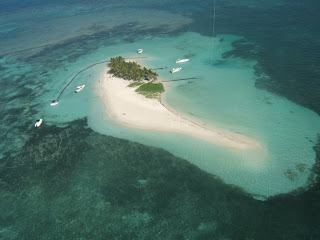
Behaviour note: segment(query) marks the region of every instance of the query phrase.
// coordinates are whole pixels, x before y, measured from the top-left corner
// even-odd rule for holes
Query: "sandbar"
[[[103,74],[99,83],[99,87],[100,95],[104,103],[106,111],[110,119],[121,125],[131,128],[144,130],[165,132],[185,135],[203,140],[226,148],[237,149],[262,149],[263,147],[259,142],[245,135],[222,129],[216,128],[189,118],[167,107],[160,101],[156,99],[150,99],[134,91],[137,88],[128,87],[130,81],[115,77],[107,72],[108,68]]]

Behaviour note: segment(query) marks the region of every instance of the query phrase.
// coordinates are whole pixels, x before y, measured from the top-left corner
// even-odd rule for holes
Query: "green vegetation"
[[[157,80],[158,74],[150,69],[145,68],[141,66],[135,62],[125,62],[124,58],[120,56],[110,59],[110,68],[109,73],[113,74],[117,77],[129,80],[139,81],[137,82],[133,82],[128,85],[128,87],[135,87],[140,86],[136,90],[136,92],[143,95],[148,98],[154,98],[159,99],[163,91],[164,93],[164,87],[162,83],[158,83],[152,82],[144,83],[138,82],[145,79],[152,80]]]
[[[110,59],[110,68],[109,73],[115,74],[113,75],[127,80],[133,80],[138,81],[146,79],[154,80],[158,80],[157,79],[158,74],[150,69],[141,66],[135,62],[125,62],[124,58],[120,56],[113,58]]]
[[[298,173],[296,171],[289,169],[284,173],[289,180],[293,181],[297,179],[298,177]]]
[[[287,178],[293,181],[297,179],[299,177],[299,173],[301,174],[305,172],[307,168],[307,165],[303,163],[300,163],[295,165],[296,170],[288,169],[287,170],[284,174],[285,174]]]
[[[301,173],[304,173],[307,167],[307,165],[303,163],[299,163],[301,164],[298,164],[295,166],[297,170]]]
[[[131,83],[127,86],[130,87],[134,87],[139,86],[143,84],[142,82],[135,82]]]
[[[142,85],[138,88],[136,90],[138,93],[143,95],[148,98],[155,98],[159,99],[161,95],[162,92],[164,92],[164,87],[162,83],[155,83],[149,82],[151,83],[146,83]]]

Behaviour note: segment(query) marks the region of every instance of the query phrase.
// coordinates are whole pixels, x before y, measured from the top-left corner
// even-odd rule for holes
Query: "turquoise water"
[[[137,36],[133,43],[121,43],[121,38],[132,38],[124,31],[120,38],[108,39],[106,47],[98,35],[91,38],[99,38],[98,42],[92,44],[92,48],[87,52],[81,44],[76,47],[67,43],[65,47],[78,57],[74,60],[62,52],[47,58],[53,69],[48,72],[49,78],[45,83],[45,92],[32,101],[40,103],[34,118],[43,117],[47,124],[58,124],[62,126],[69,121],[88,116],[89,126],[98,132],[140,142],[144,144],[161,147],[207,171],[218,176],[227,183],[239,186],[252,194],[268,196],[291,191],[299,187],[306,187],[310,171],[315,161],[313,146],[320,128],[320,119],[316,114],[281,97],[255,87],[256,76],[254,67],[258,64],[255,60],[245,59],[239,57],[225,58],[224,54],[235,49],[231,43],[244,38],[238,35],[216,35],[215,38],[203,36],[192,31],[169,36]],[[266,155],[248,151],[232,151],[197,140],[168,134],[158,134],[125,129],[109,121],[102,113],[101,100],[97,95],[97,83],[105,68],[105,64],[97,65],[79,74],[59,99],[60,103],[57,107],[51,108],[48,103],[57,98],[61,90],[77,72],[95,63],[106,61],[113,56],[137,57],[135,51],[139,48],[144,48],[145,65],[152,68],[167,67],[158,71],[161,79],[168,80],[179,78],[195,77],[195,80],[168,83],[164,101],[175,110],[208,124],[247,135],[261,142],[265,149]],[[69,18],[79,19],[79,10],[85,19],[94,16],[93,24],[101,20],[102,13],[109,10],[110,6],[98,12],[93,6],[82,13],[83,6],[79,5],[73,11],[67,10],[61,18],[49,17],[64,6],[57,5],[46,14],[39,15],[38,10],[33,13],[39,18],[46,18],[46,22],[40,25],[36,31],[43,35],[43,29],[49,24],[56,31],[50,31],[49,36],[45,34],[41,38],[50,38],[52,42],[66,39],[61,34],[59,23],[69,21]],[[169,69],[176,66],[174,60],[187,56],[192,61],[181,65],[184,70],[174,75],[169,74]],[[158,14],[154,16],[154,21],[136,20],[153,28],[159,25],[156,19],[171,16],[169,12],[152,10]],[[42,58],[40,54],[31,56],[29,62],[20,68],[19,72],[32,70],[32,59]],[[67,23],[66,28],[70,28],[70,38],[74,35],[80,23]],[[132,10],[125,10],[114,6],[113,21],[123,11],[133,14]],[[86,83],[86,88],[79,94],[74,94],[75,86]],[[184,23],[182,17],[169,27],[176,28],[183,27]],[[126,20],[120,19],[119,25],[130,24],[130,16]],[[82,35],[84,32],[91,33],[92,27],[79,30]],[[303,166],[303,171],[299,171],[297,166]],[[190,18],[185,18],[185,22],[191,22]],[[24,19],[25,12],[19,15]],[[103,28],[105,20],[98,29]],[[11,63],[9,70],[15,65]],[[87,45],[91,44],[89,39]],[[267,74],[263,73],[266,79]]]
[[[285,237],[289,239],[315,239],[319,236],[317,211],[318,185],[316,180],[318,175],[320,121],[317,91],[320,87],[317,64],[317,30],[312,28],[318,21],[312,17],[319,6],[281,1],[273,1],[266,3],[225,1],[217,3],[216,36],[212,37],[212,2],[204,1],[195,5],[194,1],[162,2],[143,1],[114,3],[110,1],[84,2],[64,2],[58,1],[38,3],[32,2],[4,2],[0,4],[0,104],[1,117],[0,129],[1,219],[0,239],[31,239],[38,235],[40,239],[74,238],[99,239],[106,235],[108,239],[148,239],[153,236],[160,239],[277,239]],[[103,103],[98,93],[98,83],[106,68],[106,61],[117,54],[129,58],[146,57],[143,61],[148,68],[165,67],[158,71],[161,80],[167,81],[194,76],[194,80],[167,82],[163,100],[169,107],[191,118],[210,125],[244,134],[257,140],[264,146],[265,152],[229,150],[200,140],[174,134],[144,131],[125,128],[110,120],[105,112]],[[183,70],[173,75],[169,72],[178,58],[190,58],[190,62],[181,65]],[[51,108],[50,103],[74,77],[59,99],[59,105]],[[40,129],[34,129],[34,120],[43,117],[44,123]],[[79,94],[73,93],[77,85],[87,85]],[[138,48],[144,48],[142,56],[135,53]],[[299,25],[302,18],[310,25]],[[269,36],[278,36],[277,40]]]
[[[239,186],[253,194],[268,196],[291,191],[299,187],[306,187],[310,171],[315,161],[315,154],[313,146],[320,128],[320,119],[316,114],[309,110],[268,92],[255,88],[254,62],[240,59],[223,60],[221,54],[232,49],[231,42],[237,40],[237,36],[217,36],[212,50],[212,38],[204,37],[195,33],[186,33],[175,37],[147,39],[133,43],[100,48],[89,56],[74,64],[79,69],[84,68],[87,59],[93,59],[97,62],[104,60],[105,55],[113,56],[117,54],[128,57],[136,57],[134,51],[142,46],[144,50],[145,64],[150,68],[169,67],[159,71],[160,78],[167,80],[178,78],[196,77],[196,80],[184,82],[173,82],[168,84],[165,100],[170,107],[202,122],[244,134],[256,139],[261,142],[266,151],[266,155],[262,155],[257,152],[247,151],[233,151],[216,146],[194,139],[162,133],[140,132],[124,128],[110,121],[104,111],[103,105],[97,95],[97,84],[105,69],[105,65],[93,67],[80,75],[60,99],[61,103],[58,107],[53,109],[48,106],[45,115],[63,122],[81,117],[88,116],[89,126],[97,132],[128,139],[149,145],[161,147],[207,171],[218,176],[226,182]],[[183,70],[177,74],[171,75],[168,70],[175,66],[175,59],[185,56],[192,56],[190,62],[182,65]],[[76,97],[73,92],[75,86],[84,83],[88,83],[84,91]],[[303,171],[299,170],[299,165],[303,166]]]

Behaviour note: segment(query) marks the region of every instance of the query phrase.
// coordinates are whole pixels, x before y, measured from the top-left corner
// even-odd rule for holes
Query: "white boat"
[[[60,103],[56,100],[53,100],[50,105],[50,106],[54,106]]]
[[[184,63],[190,61],[190,59],[179,59],[175,62],[178,63]]]
[[[138,49],[137,52],[139,54],[141,54],[143,51],[143,49]]]
[[[43,120],[42,119],[38,119],[38,121],[37,119],[34,126],[36,127],[40,127],[41,123],[42,125]]]
[[[180,71],[182,68],[180,67],[178,68],[172,68],[170,72],[173,73]]]
[[[77,88],[75,90],[76,93],[80,92],[85,86],[86,85],[80,85],[82,86],[77,86]]]

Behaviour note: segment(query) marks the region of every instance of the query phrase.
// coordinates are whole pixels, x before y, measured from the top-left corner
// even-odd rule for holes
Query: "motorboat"
[[[182,68],[180,67],[178,68],[172,68],[170,72],[173,73],[180,71]]]
[[[38,119],[38,121],[37,119],[34,126],[36,127],[40,127],[41,123],[42,125],[43,120],[42,119]]]
[[[143,51],[143,49],[138,49],[137,52],[139,54],[141,54]]]
[[[75,90],[76,93],[80,92],[85,86],[86,85],[80,85],[82,86],[77,86],[77,88]]]
[[[183,63],[188,62],[191,60],[189,59],[179,59],[175,62],[178,63]]]
[[[50,106],[54,106],[60,103],[56,100],[53,100],[50,105]]]

